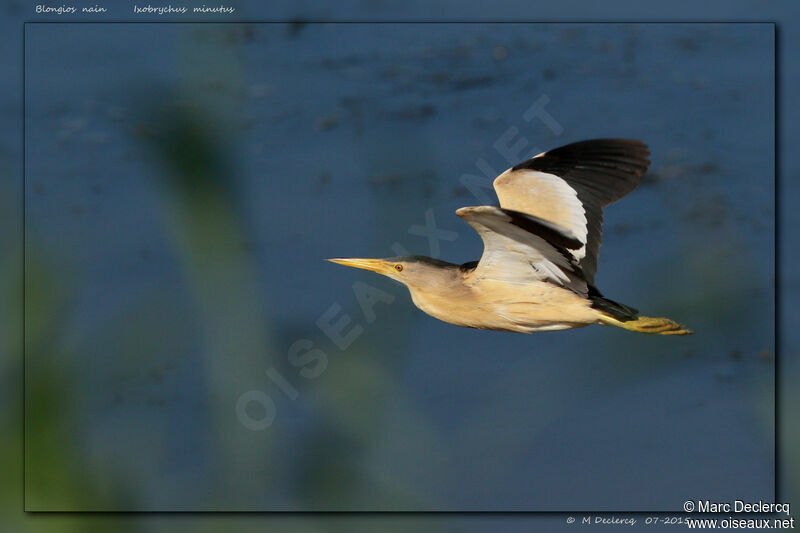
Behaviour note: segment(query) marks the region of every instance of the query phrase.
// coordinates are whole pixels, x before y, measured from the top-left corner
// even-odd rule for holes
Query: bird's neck
[[[440,283],[421,287],[408,286],[413,303],[424,312],[443,321],[452,323],[452,311],[454,302],[468,302],[472,300],[471,290],[463,282],[464,274],[455,270],[451,279],[444,280]]]

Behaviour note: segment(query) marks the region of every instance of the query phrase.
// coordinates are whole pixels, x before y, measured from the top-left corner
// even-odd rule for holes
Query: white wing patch
[[[474,273],[475,279],[488,279],[517,284],[526,284],[535,281],[549,281],[566,287],[574,282],[566,273],[575,271],[573,263],[545,239],[513,224],[511,217],[498,208],[489,206],[459,208],[456,214],[463,218],[478,232],[484,243],[484,252]]]
[[[580,249],[571,251],[576,260],[581,260],[585,255],[588,232],[586,213],[576,191],[564,180],[556,175],[532,170],[519,169],[515,171],[510,169],[495,178],[494,187],[502,208],[526,213],[552,222],[558,226],[568,229],[583,245]]]

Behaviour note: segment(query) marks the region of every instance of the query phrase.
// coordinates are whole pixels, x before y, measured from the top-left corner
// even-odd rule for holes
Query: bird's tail
[[[686,335],[691,334],[694,332],[686,328],[682,325],[668,318],[657,318],[641,316],[628,320],[618,320],[612,317],[603,315],[600,319],[603,324],[619,327],[628,330],[642,333],[666,335]]]

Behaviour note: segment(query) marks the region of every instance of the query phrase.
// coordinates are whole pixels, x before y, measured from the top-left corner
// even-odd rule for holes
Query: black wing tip
[[[547,151],[535,157],[522,162],[514,166],[511,170],[545,168],[554,163],[579,163],[584,160],[593,163],[607,164],[611,167],[623,168],[637,175],[643,175],[646,171],[650,164],[649,156],[651,155],[647,144],[640,140],[620,138],[600,138],[580,141],[564,145]]]
[[[608,149],[629,149],[639,151],[649,152],[649,148],[647,144],[639,139],[621,138],[596,138],[576,142],[560,146],[545,153],[551,153],[557,150],[572,150],[579,149],[588,151],[592,151]]]

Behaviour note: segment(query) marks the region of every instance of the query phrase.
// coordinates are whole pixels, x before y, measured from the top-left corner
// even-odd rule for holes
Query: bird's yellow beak
[[[378,259],[348,258],[334,258],[332,259],[328,259],[328,261],[346,266],[358,268],[373,271],[378,273],[385,274],[392,271],[392,266],[385,261]]]

